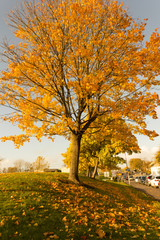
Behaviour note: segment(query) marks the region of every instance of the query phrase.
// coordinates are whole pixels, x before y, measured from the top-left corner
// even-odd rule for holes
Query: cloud
[[[132,158],[140,158],[147,161],[154,161],[154,159],[155,155],[159,148],[158,146],[154,147],[151,147],[151,148],[145,145],[141,146],[141,153],[134,153],[131,155],[127,155],[127,159],[130,160]]]
[[[141,158],[143,160],[150,161],[154,161],[154,158],[157,151],[158,151],[159,147],[149,147],[145,145],[141,146],[141,153],[133,153],[132,155],[124,154],[120,154],[120,156],[124,158],[127,162],[127,165],[129,165],[130,159],[135,158]],[[122,169],[124,166],[125,165],[126,167],[125,163],[123,166],[122,164]]]
[[[0,163],[0,169],[11,167],[13,167],[13,160],[9,159],[3,159]]]

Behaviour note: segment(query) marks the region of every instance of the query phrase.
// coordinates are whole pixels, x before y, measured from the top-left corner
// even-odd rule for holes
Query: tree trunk
[[[89,165],[87,168],[87,172],[86,176],[89,177],[91,177],[91,167]]]
[[[70,180],[75,183],[79,183],[78,171],[79,163],[80,148],[81,136],[82,135],[76,135],[78,134],[71,133],[71,138],[73,150],[72,148],[72,156],[70,168],[69,179]]]
[[[92,176],[92,178],[96,178],[95,177],[97,173],[97,171],[99,159],[97,157],[94,169]]]

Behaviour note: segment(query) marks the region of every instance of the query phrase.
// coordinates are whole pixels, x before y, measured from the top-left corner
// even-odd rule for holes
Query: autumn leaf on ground
[[[87,240],[87,236],[81,236],[81,240]]]
[[[101,238],[103,238],[105,236],[105,232],[101,229],[97,229],[96,232],[97,235]]]
[[[53,235],[55,233],[53,232],[46,232],[42,234],[45,236],[45,237],[49,235]]]
[[[48,237],[51,239],[60,239],[58,238],[60,237],[55,234]]]
[[[65,217],[63,217],[62,221],[66,222],[67,220],[67,218]]]

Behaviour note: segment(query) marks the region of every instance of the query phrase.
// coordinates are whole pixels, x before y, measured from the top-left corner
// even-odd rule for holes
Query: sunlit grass
[[[156,240],[160,239],[160,203],[154,201],[154,199],[137,190],[130,186],[121,183],[105,182],[89,179],[84,177],[80,179],[85,185],[79,186],[72,184],[67,181],[68,175],[60,173],[20,173],[16,174],[4,174],[0,175],[0,239],[20,239],[27,240],[31,239],[35,240],[52,239],[70,240],[105,239],[149,239]]]

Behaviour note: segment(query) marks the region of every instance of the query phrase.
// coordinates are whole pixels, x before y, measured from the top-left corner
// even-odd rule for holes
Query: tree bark
[[[91,177],[91,167],[89,165],[87,168],[87,172],[86,176],[89,177]]]
[[[70,167],[69,180],[75,183],[80,183],[78,175],[79,160],[80,150],[81,135],[75,134],[76,133],[71,133],[71,138],[73,150],[72,148],[72,156],[71,163]]]
[[[92,176],[93,180],[94,179],[97,173],[98,163],[99,163],[99,159],[97,157],[94,169]]]

